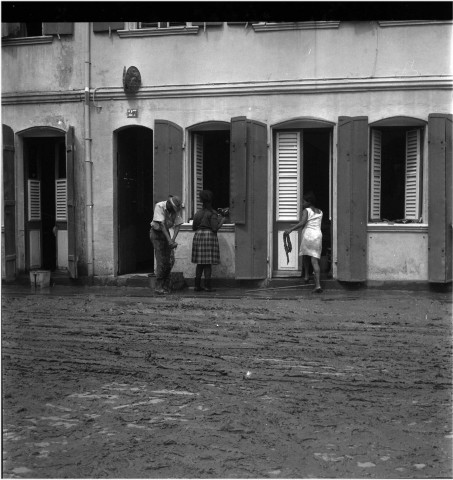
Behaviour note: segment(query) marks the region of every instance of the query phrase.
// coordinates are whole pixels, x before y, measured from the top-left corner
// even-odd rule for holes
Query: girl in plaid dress
[[[212,264],[220,264],[219,242],[218,244],[217,231],[221,228],[226,218],[221,216],[212,208],[213,193],[208,190],[202,190],[199,194],[200,201],[202,202],[202,208],[195,213],[192,228],[195,232],[192,247],[192,263],[196,263],[195,291],[213,291],[211,284]],[[201,287],[201,280],[203,272],[205,280],[204,285],[205,289]]]

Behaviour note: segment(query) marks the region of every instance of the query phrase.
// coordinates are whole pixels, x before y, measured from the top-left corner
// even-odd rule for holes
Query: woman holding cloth
[[[195,232],[192,247],[192,263],[197,264],[196,268],[195,285],[194,291],[198,292],[205,290],[209,292],[213,291],[211,284],[212,264],[220,264],[220,256],[217,232],[221,227],[225,221],[225,217],[219,215],[212,207],[213,193],[208,190],[202,190],[199,194],[200,201],[202,202],[202,208],[195,213],[192,228]],[[201,287],[201,280],[203,272],[205,280],[204,285],[205,289]]]
[[[306,283],[308,280],[309,262],[311,257],[311,262],[313,267],[315,284],[314,293],[321,293],[322,289],[320,283],[320,269],[319,260],[321,256],[322,246],[322,236],[321,227],[323,212],[313,205],[316,201],[314,196],[311,192],[303,196],[303,209],[301,221],[293,227],[285,231],[288,235],[293,231],[302,228],[302,237],[299,252],[299,256],[303,256],[305,279]]]

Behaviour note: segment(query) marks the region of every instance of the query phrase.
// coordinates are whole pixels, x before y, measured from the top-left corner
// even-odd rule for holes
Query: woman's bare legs
[[[315,257],[311,257],[311,262],[313,267],[314,273],[315,287],[314,291],[321,291],[320,278],[320,270],[319,259]]]
[[[305,282],[308,283],[309,277],[309,271],[310,261],[310,257],[306,255],[303,255],[303,260],[304,278]]]

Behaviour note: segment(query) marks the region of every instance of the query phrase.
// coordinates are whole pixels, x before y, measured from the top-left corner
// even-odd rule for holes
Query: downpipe
[[[93,225],[92,170],[91,148],[92,144],[91,131],[90,104],[91,62],[91,48],[90,29],[91,23],[87,21],[86,26],[85,75],[84,121],[85,137],[85,170],[86,186],[85,190],[86,198],[86,224],[87,246],[87,261],[88,277],[94,277],[94,267],[93,260],[94,254],[93,231]]]

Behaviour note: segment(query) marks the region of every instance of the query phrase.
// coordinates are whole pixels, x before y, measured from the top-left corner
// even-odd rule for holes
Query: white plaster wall
[[[213,278],[234,278],[235,272],[235,254],[234,250],[235,234],[232,228],[226,227],[229,231],[223,232],[220,230],[218,234],[220,253],[220,265],[213,265],[212,274]],[[195,277],[195,269],[196,265],[191,262],[192,243],[194,232],[186,226],[179,233],[177,239],[178,246],[175,253],[175,263],[173,271],[184,273],[185,278],[191,278]]]
[[[368,280],[383,281],[428,281],[428,237],[427,233],[401,232],[373,232],[368,234]]]

